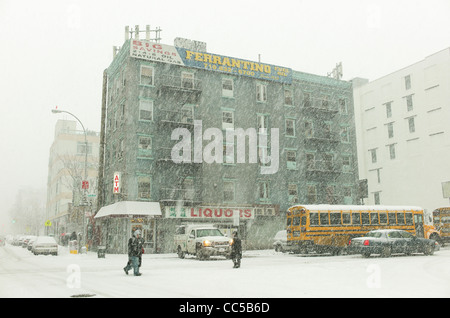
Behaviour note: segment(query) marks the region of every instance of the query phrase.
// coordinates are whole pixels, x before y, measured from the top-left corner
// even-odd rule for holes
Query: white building
[[[51,221],[51,228],[47,229],[48,232],[57,235],[70,231],[83,231],[74,225],[80,220],[75,220],[72,214],[76,211],[76,207],[80,205],[82,191],[81,186],[81,182],[84,177],[84,168],[86,147],[84,130],[77,130],[77,122],[70,120],[58,120],[55,126],[55,133],[54,140],[50,149],[48,170],[47,191],[46,219]],[[91,131],[86,131],[87,143],[87,181],[89,182],[87,192],[87,197],[88,201],[94,201],[97,188],[98,162],[99,146],[99,133]]]
[[[364,200],[364,204],[403,205],[418,205],[430,212],[437,207],[449,205],[449,199],[443,197],[442,184],[450,180],[450,47],[429,56],[423,60],[371,82],[361,79],[354,79],[354,101],[358,151],[359,179],[368,179],[368,198]]]

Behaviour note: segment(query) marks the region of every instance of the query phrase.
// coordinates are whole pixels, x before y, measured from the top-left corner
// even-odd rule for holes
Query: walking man
[[[241,240],[238,236],[238,232],[234,230],[233,235],[233,241],[232,246],[231,257],[233,261],[234,265],[233,268],[239,268],[240,266],[242,255],[242,247]]]
[[[128,251],[129,261],[127,265],[124,269],[125,272],[128,276],[128,271],[132,268],[133,268],[134,276],[140,276],[141,274],[139,271],[139,260],[142,254],[143,246],[143,241],[141,238],[141,234],[140,230],[136,230],[131,238],[129,239],[128,244]]]

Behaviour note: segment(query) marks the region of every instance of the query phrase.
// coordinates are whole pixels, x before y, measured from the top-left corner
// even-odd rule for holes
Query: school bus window
[[[293,219],[289,217],[288,219],[287,217],[287,225],[288,227],[291,226],[292,220]]]
[[[413,222],[413,218],[412,213],[405,213],[405,218],[407,226],[408,225],[412,225],[414,224]]]
[[[293,220],[293,226],[299,226],[300,224],[300,217],[294,217]]]
[[[397,223],[400,225],[405,225],[404,214],[403,212],[399,212],[398,214],[397,212]]]
[[[315,226],[319,225],[319,218],[318,213],[310,213],[310,224],[311,226]]]
[[[353,212],[352,215],[352,224],[355,225],[359,225],[361,224],[360,213],[361,212]]]
[[[341,225],[341,213],[339,212],[333,212],[335,213],[330,213],[330,225]]]
[[[422,215],[418,214],[415,214],[414,217],[414,224],[421,224],[423,223],[423,219]]]
[[[328,212],[319,212],[320,224],[321,225],[329,225],[329,216]]]
[[[394,225],[392,224],[396,224],[396,220],[395,213],[388,213],[389,223],[389,224]]]
[[[301,219],[301,226],[306,226],[306,216],[302,216]]]
[[[380,224],[387,224],[387,213],[381,212],[379,214],[379,220]]]
[[[351,214],[347,212],[343,212],[342,215],[342,223],[345,225],[349,225],[351,222]]]
[[[369,213],[365,212],[362,212],[361,215],[362,224],[364,225],[368,225],[370,224],[370,220]]]
[[[378,213],[376,212],[372,212],[374,213],[370,213],[371,223],[371,225],[378,225],[379,223],[378,217]]]

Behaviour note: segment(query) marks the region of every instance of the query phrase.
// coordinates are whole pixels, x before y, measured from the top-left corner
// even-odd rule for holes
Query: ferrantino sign
[[[239,75],[251,77],[259,79],[291,84],[292,82],[292,70],[289,68],[263,63],[251,61],[210,53],[193,51],[178,47],[142,40],[131,40],[130,47],[130,56],[136,58],[156,62],[160,62],[195,68],[204,70],[213,71],[235,75]]]
[[[180,218],[203,219],[228,219],[232,221],[235,215],[239,214],[239,218],[242,220],[249,219],[254,219],[254,209],[249,207],[240,208],[238,207],[213,207],[204,206],[200,207],[166,207],[165,214],[166,212],[166,218]]]

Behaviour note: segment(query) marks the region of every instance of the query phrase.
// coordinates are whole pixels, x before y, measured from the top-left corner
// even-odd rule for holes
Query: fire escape
[[[195,107],[199,104],[202,91],[201,81],[197,79],[191,74],[186,73],[181,76],[163,75],[159,80],[158,93],[158,97],[160,101],[158,111],[158,122],[157,120],[159,134],[162,138],[157,149],[157,167],[161,172],[161,176],[159,192],[159,201],[163,202],[167,206],[192,206],[201,201],[201,181],[202,167],[201,163],[188,162],[176,163],[172,160],[171,152],[173,147],[178,141],[171,140],[171,134],[174,129],[179,128],[185,128],[193,135],[195,118],[194,113]],[[191,158],[193,159],[192,148],[191,150]]]
[[[340,133],[335,125],[333,120],[335,115],[339,113],[338,104],[336,100],[329,96],[312,97],[311,94],[306,93],[303,102],[303,111],[305,115],[304,124],[305,166],[305,175],[308,183],[316,185],[316,189],[314,191],[317,195],[315,199],[307,199],[319,203],[337,204],[341,202],[341,196],[337,192],[332,185],[342,173],[342,162],[335,156],[339,153],[339,146],[341,142]]]

